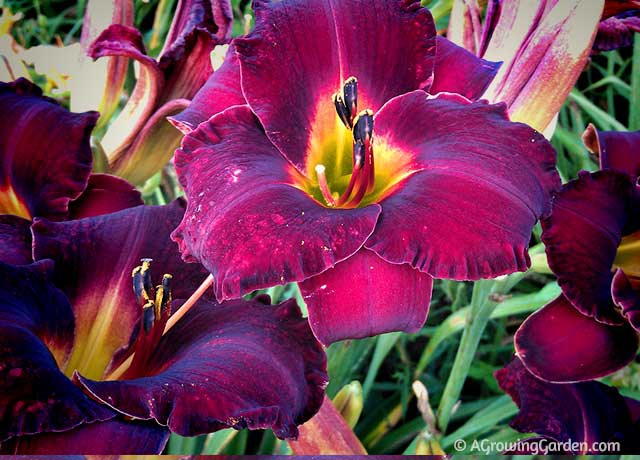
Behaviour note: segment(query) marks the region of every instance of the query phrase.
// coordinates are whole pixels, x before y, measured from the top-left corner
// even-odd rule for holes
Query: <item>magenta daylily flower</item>
[[[248,37],[234,40],[225,63],[209,80],[186,111],[173,119],[175,124],[188,134],[176,154],[176,168],[189,200],[186,216],[173,235],[187,261],[200,261],[213,275],[218,300],[237,298],[253,290],[297,281],[309,308],[310,323],[317,337],[326,344],[347,338],[358,338],[395,330],[415,332],[423,325],[428,310],[433,277],[472,279],[497,276],[529,267],[527,247],[534,222],[548,211],[550,192],[559,185],[553,149],[539,133],[525,125],[510,122],[503,106],[477,101],[498,68],[443,39],[436,39],[432,15],[416,1],[377,1],[287,0],[280,2],[255,1],[256,28]]]
[[[640,402],[621,396],[617,389],[598,382],[586,382],[571,384],[553,384],[539,379],[529,373],[518,358],[514,358],[512,362],[495,373],[500,388],[508,394],[520,408],[518,415],[510,423],[511,427],[522,433],[534,433],[539,436],[520,440],[518,444],[518,453],[543,454],[535,449],[547,447],[560,447],[561,451],[556,448],[548,453],[579,455],[607,453],[606,443],[610,442],[608,449],[613,454],[620,454],[626,452],[637,452],[640,429]]]
[[[128,57],[140,64],[140,73],[134,89],[121,113],[111,124],[101,142],[109,161],[110,169],[113,173],[139,185],[158,171],[169,161],[180,141],[181,135],[166,120],[167,116],[176,114],[184,109],[213,71],[209,53],[218,45],[227,42],[231,36],[232,16],[230,0],[188,0],[179,2],[170,30],[157,60],[147,56],[140,32],[135,28],[119,24],[112,24],[98,36],[88,50],[88,54],[94,59],[110,56]]]
[[[38,218],[31,227],[34,264],[17,266],[0,263],[0,453],[88,453],[103,454],[160,453],[171,431],[188,437],[225,428],[271,428],[280,438],[297,437],[297,425],[311,417],[321,405],[326,377],[326,358],[293,300],[272,307],[267,297],[229,302],[221,305],[203,298],[168,330],[174,305],[181,305],[194,291],[207,274],[198,264],[185,265],[168,236],[184,214],[184,204],[179,201],[165,207],[140,206],[106,215],[58,223]],[[149,256],[154,262],[145,261],[134,272],[132,289],[131,269]],[[20,240],[10,246],[20,251]]]
[[[538,377],[553,382],[569,382],[589,380],[609,374],[623,367],[633,360],[637,353],[640,318],[638,311],[640,304],[640,255],[638,251],[640,191],[636,183],[639,168],[640,132],[630,133],[597,132],[590,126],[584,137],[586,146],[599,154],[602,171],[591,173],[584,172],[575,180],[564,186],[555,199],[551,216],[542,221],[542,239],[545,244],[550,268],[557,275],[562,295],[532,315],[522,324],[515,337],[516,350],[528,370]]]

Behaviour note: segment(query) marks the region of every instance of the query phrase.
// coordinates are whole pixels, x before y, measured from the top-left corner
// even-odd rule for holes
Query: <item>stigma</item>
[[[358,83],[356,77],[350,77],[345,82],[341,91],[335,92],[332,98],[339,118],[345,126],[351,130],[353,138],[352,157],[352,173],[346,189],[341,195],[332,193],[325,174],[326,167],[322,164],[316,165],[315,170],[319,187],[327,206],[333,207],[353,208],[359,206],[364,197],[374,189],[375,183],[375,176],[374,159],[372,143],[374,124],[373,112],[369,109],[358,112]]]

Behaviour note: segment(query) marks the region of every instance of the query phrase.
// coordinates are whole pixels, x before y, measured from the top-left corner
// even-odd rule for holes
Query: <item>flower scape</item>
[[[58,1],[38,3],[5,2],[0,21],[0,455],[82,454],[267,455],[640,454],[640,367],[636,362],[640,341],[640,35],[640,2],[613,0],[267,0]]]

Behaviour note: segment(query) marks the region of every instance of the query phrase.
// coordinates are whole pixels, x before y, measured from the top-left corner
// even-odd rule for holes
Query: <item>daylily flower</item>
[[[216,45],[227,42],[230,37],[232,17],[230,0],[188,0],[179,2],[170,30],[157,60],[147,56],[140,32],[136,28],[113,24],[101,33],[89,48],[88,53],[92,58],[97,59],[107,56],[122,56],[133,59],[139,63],[139,73],[136,85],[122,111],[109,127],[101,142],[109,160],[111,172],[127,179],[135,184],[141,184],[165,165],[172,156],[182,137],[166,120],[167,116],[175,114],[183,110],[212,72],[210,54]]]
[[[516,351],[528,370],[540,378],[553,382],[567,382],[589,380],[609,374],[627,365],[636,356],[640,326],[638,282],[640,278],[638,244],[640,225],[640,191],[636,183],[637,175],[640,170],[640,132],[632,133],[597,132],[590,126],[584,136],[586,145],[593,151],[599,153],[602,170],[594,173],[582,172],[577,179],[565,185],[555,198],[552,215],[542,221],[542,239],[545,244],[550,269],[557,275],[562,295],[532,315],[522,324],[515,337]]]
[[[636,0],[606,0],[601,20],[593,47],[594,51],[606,51],[632,45],[634,33],[640,32],[640,2]]]
[[[571,384],[554,384],[543,381],[529,373],[517,357],[512,362],[494,374],[499,385],[514,401],[520,409],[519,413],[510,423],[511,427],[522,433],[535,433],[539,436],[520,440],[518,446],[521,453],[548,454],[535,449],[556,446],[566,449],[560,452],[556,450],[548,453],[581,455],[607,453],[618,454],[626,452],[637,452],[639,447],[638,438],[640,431],[640,402],[621,396],[617,389],[598,382],[586,382]]]
[[[6,252],[12,252],[14,248],[7,244],[0,247],[0,259],[12,263],[30,263],[30,220],[35,217],[44,217],[51,220],[62,220],[93,216],[108,213],[142,204],[140,193],[124,180],[114,176],[99,174],[91,174],[92,154],[89,142],[91,132],[99,116],[96,112],[88,112],[79,114],[68,112],[51,99],[43,97],[41,89],[24,79],[20,79],[12,83],[0,83],[0,225],[5,235],[10,234],[24,242],[22,252],[2,255]]]
[[[184,214],[184,204],[179,201],[160,207],[140,206],[110,214],[58,223],[38,218],[32,226],[34,261],[31,265],[16,266],[0,264],[0,453],[160,453],[171,430],[186,437],[226,428],[271,428],[279,438],[297,437],[297,425],[309,419],[321,406],[326,379],[324,354],[293,300],[272,307],[267,296],[221,304],[202,298],[180,318],[172,306],[192,302],[187,300],[207,274],[199,265],[185,265],[168,236]]]
[[[633,42],[634,33],[640,32],[640,9],[636,10],[628,11],[606,19],[599,24],[598,32],[593,47],[594,51],[608,51],[622,47],[631,46]]]
[[[140,194],[121,178],[102,174],[91,174],[92,156],[89,139],[98,117],[97,112],[72,113],[59,106],[54,100],[42,96],[41,89],[24,79],[9,83],[0,83],[0,213],[30,219],[37,216],[55,220],[84,217],[113,211],[140,204]]]
[[[476,58],[444,39],[436,40],[432,15],[416,1],[286,1],[277,2],[255,1],[256,29],[247,37],[234,40],[225,63],[209,80],[187,111],[173,121],[188,133],[176,155],[176,168],[189,200],[187,213],[173,235],[187,261],[201,261],[213,276],[218,300],[237,298],[256,289],[297,281],[308,305],[311,327],[323,344],[396,330],[416,332],[427,316],[433,275],[461,280],[492,277],[528,268],[527,250],[532,225],[549,209],[549,193],[559,185],[553,149],[539,133],[527,126],[509,122],[504,106],[474,101],[495,74],[496,65]]]
[[[482,96],[492,102],[506,102],[511,120],[526,123],[540,131],[555,127],[553,121],[588,61],[605,0],[540,0],[488,1],[484,24],[481,20],[481,12],[476,2],[455,0],[447,34],[449,39],[482,58],[503,63],[496,77]]]

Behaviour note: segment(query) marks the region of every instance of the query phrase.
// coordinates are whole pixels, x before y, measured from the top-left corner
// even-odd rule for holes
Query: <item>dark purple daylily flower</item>
[[[100,33],[86,52],[94,59],[114,56],[130,58],[140,63],[140,75],[125,107],[109,127],[101,142],[109,161],[111,171],[136,184],[141,184],[164,166],[171,157],[179,144],[182,135],[165,120],[167,116],[176,114],[184,109],[212,72],[210,54],[216,45],[228,42],[231,35],[232,15],[230,0],[185,0],[178,3],[172,24],[157,60],[147,56],[140,32],[135,28],[120,24],[113,24]]]
[[[599,24],[598,31],[593,47],[594,51],[608,51],[622,47],[632,46],[634,33],[640,32],[640,9],[625,12],[605,19]]]
[[[508,394],[520,408],[518,415],[510,423],[511,427],[522,433],[537,433],[537,437],[522,440],[518,445],[521,453],[544,453],[531,449],[535,447],[560,447],[561,451],[555,450],[549,453],[580,455],[589,454],[636,452],[639,448],[640,422],[637,411],[638,402],[621,396],[617,390],[599,382],[586,382],[570,384],[553,384],[539,379],[529,373],[518,358],[514,358],[512,362],[495,373],[500,388]],[[536,441],[535,446],[527,441]]]
[[[640,191],[636,183],[640,155],[640,133],[597,132],[590,126],[584,136],[585,143],[590,150],[599,154],[602,171],[592,173],[582,172],[577,179],[564,186],[555,199],[551,216],[542,221],[542,239],[545,244],[550,268],[557,275],[562,295],[531,316],[522,324],[515,337],[516,351],[526,367],[536,376],[552,382],[567,382],[589,380],[609,374],[624,366],[634,359],[638,348],[638,331],[640,327],[640,253],[637,248],[640,234]]]
[[[51,99],[42,96],[42,90],[23,78],[11,83],[0,83],[0,225],[3,242],[8,238],[12,238],[15,244],[7,240],[0,248],[0,260],[15,264],[31,263],[31,236],[29,227],[32,217],[43,217],[55,221],[93,216],[112,212],[142,204],[140,193],[131,185],[118,177],[102,174],[91,174],[92,156],[89,139],[98,114],[93,111],[79,114],[68,112]]]
[[[213,75],[185,112],[174,118],[174,123],[188,133],[176,155],[176,168],[190,202],[184,220],[173,235],[187,261],[201,261],[214,276],[217,299],[235,298],[259,288],[299,281],[314,332],[324,344],[396,330],[415,332],[424,324],[429,304],[432,276],[463,280],[496,276],[528,268],[527,248],[533,224],[549,209],[549,192],[559,186],[553,149],[535,129],[509,121],[504,106],[477,101],[498,68],[443,39],[436,39],[432,15],[416,1],[375,0],[342,2],[330,0],[256,2],[256,29],[247,37],[234,40],[224,65]]]
[[[604,7],[596,38],[593,47],[593,51],[607,51],[623,47],[633,45],[633,34],[640,31],[640,2],[636,0],[605,0]]]
[[[325,356],[293,300],[273,307],[266,297],[228,302],[222,305],[203,298],[168,330],[164,331],[174,304],[181,305],[207,274],[198,264],[185,265],[168,237],[184,214],[184,204],[179,201],[163,207],[138,206],[111,214],[58,223],[38,218],[32,226],[34,264],[17,266],[0,264],[0,453],[160,453],[171,430],[186,437],[225,428],[271,428],[278,437],[297,437],[297,425],[309,419],[321,406],[326,379]],[[145,257],[152,257],[151,269],[148,260],[134,271],[134,290],[130,271]]]
[[[56,221],[84,217],[111,212],[142,204],[140,194],[127,182],[117,177],[103,174],[91,174],[92,154],[89,141],[91,132],[98,116],[97,112],[72,113],[59,106],[53,99],[42,96],[42,90],[23,78],[11,83],[0,83],[0,215],[9,215],[25,219],[41,217]]]

